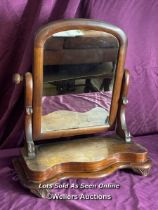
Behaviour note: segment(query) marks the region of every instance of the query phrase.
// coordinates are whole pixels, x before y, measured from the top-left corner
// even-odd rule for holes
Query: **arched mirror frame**
[[[127,38],[124,32],[119,28],[110,24],[96,20],[82,19],[69,19],[67,20],[61,20],[52,22],[40,29],[37,34],[35,38],[34,47],[34,60],[33,83],[33,131],[33,140],[37,140],[55,138],[85,134],[89,134],[107,131],[113,129],[115,124],[118,108],[120,95],[123,76],[124,72],[124,68],[125,58],[127,46]],[[41,123],[42,103],[43,79],[43,73],[44,45],[47,39],[51,37],[54,34],[58,32],[70,30],[75,30],[73,29],[84,30],[92,30],[106,32],[111,34],[116,37],[119,43],[118,59],[117,61],[116,72],[113,91],[112,99],[109,118],[108,125],[82,128],[70,129],[65,130],[51,131],[44,133],[41,132]]]

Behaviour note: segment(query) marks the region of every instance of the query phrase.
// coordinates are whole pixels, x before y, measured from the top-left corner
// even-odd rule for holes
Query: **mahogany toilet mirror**
[[[34,45],[34,61],[33,74],[27,72],[24,77],[18,74],[15,75],[14,81],[19,84],[21,80],[25,80],[25,107],[26,111],[25,120],[25,145],[21,152],[20,158],[14,160],[14,166],[20,178],[22,184],[40,197],[46,197],[50,189],[43,189],[39,188],[39,184],[53,183],[61,179],[72,178],[97,178],[108,175],[120,168],[130,168],[134,171],[142,175],[148,175],[151,165],[146,149],[140,145],[134,143],[126,125],[125,114],[125,109],[128,102],[127,95],[129,80],[129,72],[124,67],[127,45],[127,38],[124,32],[117,27],[100,21],[87,19],[71,19],[52,22],[40,29],[36,35]],[[106,136],[105,133],[113,130],[114,134]]]

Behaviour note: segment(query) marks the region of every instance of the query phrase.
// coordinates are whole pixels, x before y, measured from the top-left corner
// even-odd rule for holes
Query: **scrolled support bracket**
[[[29,72],[28,71],[25,75],[25,113],[26,111],[25,118],[25,130],[26,142],[26,146],[27,154],[28,158],[34,158],[35,156],[35,147],[32,135],[32,118],[33,110],[32,106],[33,92],[33,85],[32,74]]]
[[[117,126],[116,130],[119,135],[120,136],[124,138],[127,143],[130,143],[132,141],[132,137],[127,127],[126,120],[125,112],[126,106],[128,103],[127,95],[129,82],[129,74],[128,70],[125,70],[123,81],[122,89],[121,94],[120,102],[118,111],[117,122]]]

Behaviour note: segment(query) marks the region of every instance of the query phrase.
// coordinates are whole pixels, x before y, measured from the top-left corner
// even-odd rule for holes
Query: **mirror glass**
[[[111,34],[99,31],[89,30],[70,30],[68,31],[58,32],[52,36],[46,41],[44,46],[43,79],[42,113],[41,124],[42,132],[70,129],[91,127],[100,126],[108,126],[108,118],[110,111],[111,102],[116,69],[119,46],[118,40]]]

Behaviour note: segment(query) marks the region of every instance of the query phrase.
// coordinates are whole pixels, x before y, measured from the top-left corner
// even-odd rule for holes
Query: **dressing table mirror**
[[[134,143],[126,124],[125,113],[125,109],[128,102],[127,95],[129,80],[129,72],[124,67],[127,45],[127,38],[125,34],[122,30],[115,26],[99,21],[87,19],[71,19],[57,21],[50,23],[39,30],[36,35],[34,45],[34,61],[33,74],[27,72],[24,76],[17,74],[14,76],[14,80],[18,85],[22,80],[25,85],[25,108],[26,112],[25,121],[25,145],[21,150],[21,156],[13,161],[16,170],[23,185],[31,190],[31,192],[40,197],[46,197],[50,189],[43,189],[39,188],[39,184],[53,183],[62,179],[71,178],[97,178],[105,176],[112,173],[121,168],[129,168],[141,175],[147,176],[151,167],[151,163],[146,149],[140,145]],[[105,135],[107,131],[113,131],[113,134]]]

